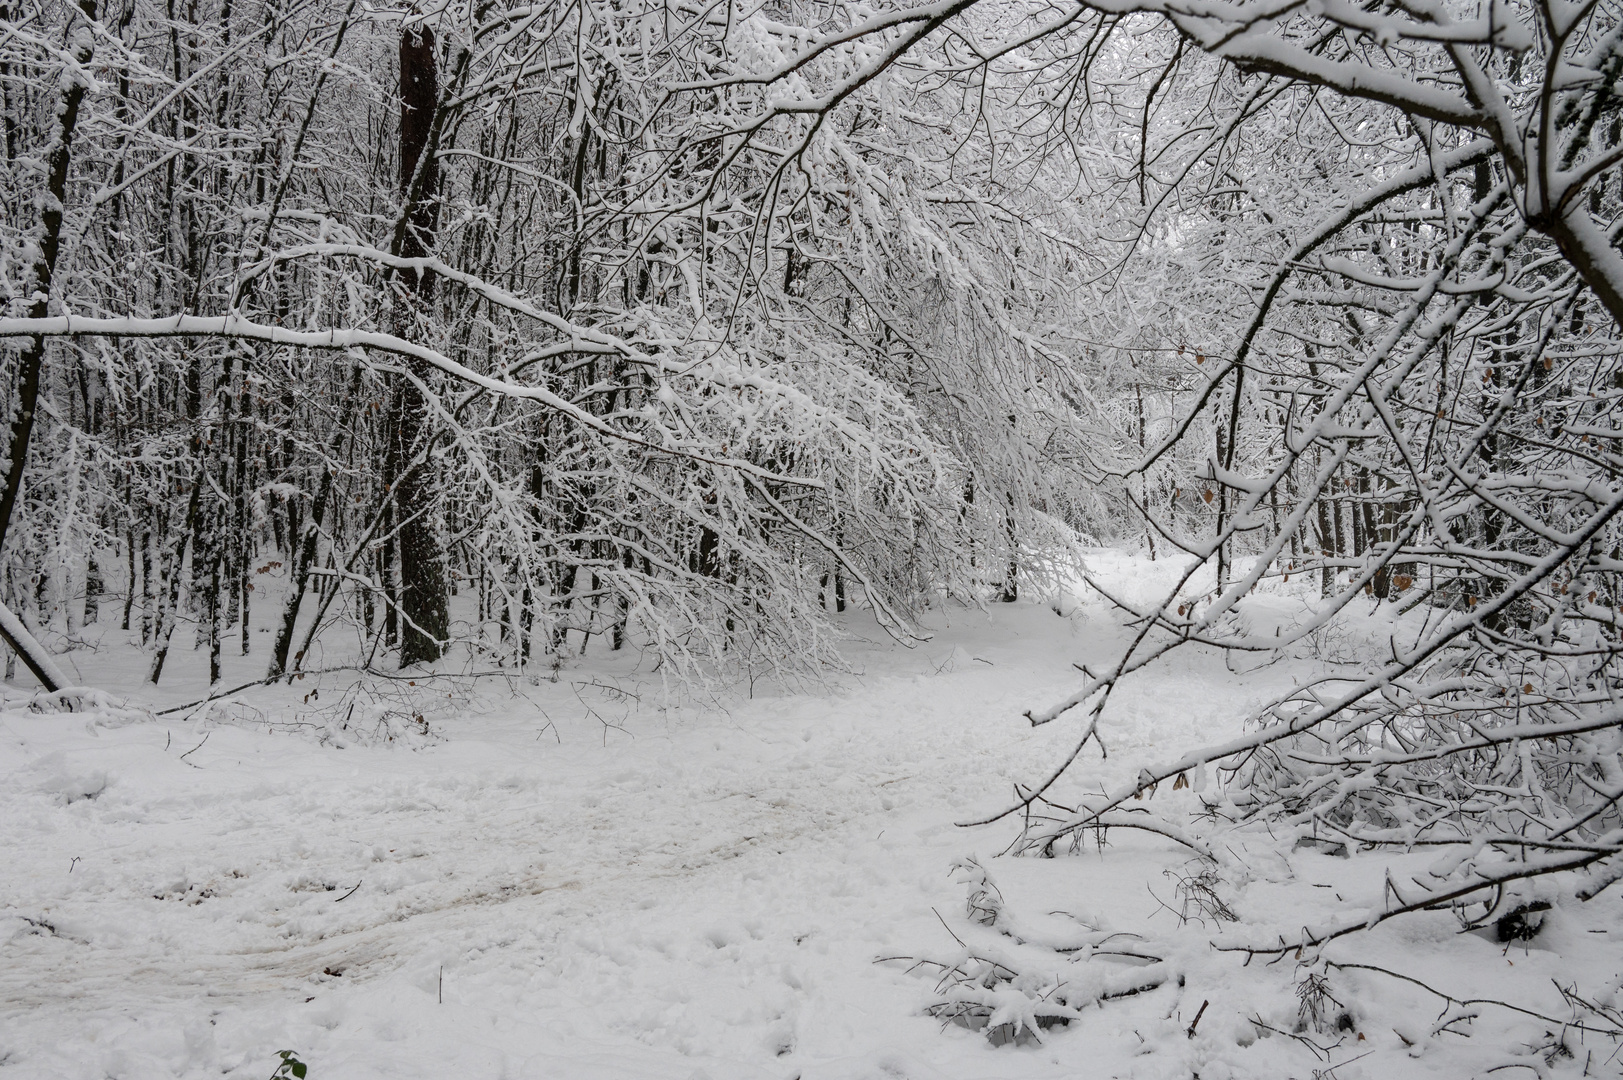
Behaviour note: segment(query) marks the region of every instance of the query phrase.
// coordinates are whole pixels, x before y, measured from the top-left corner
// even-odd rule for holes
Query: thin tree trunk
[[[167,577],[168,591],[160,596],[160,606],[154,630],[155,651],[147,680],[155,685],[159,682],[177,620],[175,614],[178,604],[187,548],[193,536],[200,503],[202,477],[195,477],[192,483],[186,515],[182,528],[176,537]]]
[[[217,686],[221,679],[222,610],[221,596],[223,555],[217,550],[210,562],[209,578],[204,600],[204,616],[207,620],[210,680],[210,687]]]
[[[1006,492],[1005,524],[1006,538],[1008,546],[1006,567],[1000,595],[1000,602],[1010,603],[1018,601],[1018,575],[1019,571],[1018,548],[1018,540],[1015,515],[1015,498],[1013,492]]]
[[[286,672],[289,652],[304,594],[308,587],[311,571],[316,561],[320,528],[333,487],[333,472],[328,467],[324,472],[310,515],[304,522],[289,574],[289,586],[282,617],[273,648],[273,654],[267,672],[267,679],[275,679]]]
[[[126,540],[127,548],[127,578],[125,584],[125,595],[122,616],[121,629],[125,631],[129,630],[135,595],[136,567],[135,554],[135,535],[133,529],[127,532]]]
[[[152,550],[150,526],[141,533],[142,603],[141,638],[143,646],[150,643],[153,630]]]
[[[87,626],[99,622],[101,600],[105,590],[105,585],[96,553],[93,551],[87,555],[84,611],[83,616],[83,624]]]
[[[1330,500],[1322,497],[1316,500],[1317,523],[1319,535],[1319,545],[1323,562],[1320,573],[1321,598],[1328,598],[1333,594],[1335,570],[1330,561],[1339,549],[1338,537],[1327,504]]]

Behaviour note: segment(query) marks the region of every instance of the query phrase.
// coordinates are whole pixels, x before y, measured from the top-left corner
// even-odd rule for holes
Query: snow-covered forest
[[[0,1077],[509,1078],[1565,1077],[1623,1075],[1623,327],[1623,5],[1614,0],[691,0],[389,5],[351,0],[0,0],[0,653]]]

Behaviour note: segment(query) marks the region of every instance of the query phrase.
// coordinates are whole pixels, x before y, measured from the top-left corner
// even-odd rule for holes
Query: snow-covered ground
[[[1558,1026],[1496,1005],[1454,1006],[1462,1017],[1436,1033],[1450,1006],[1423,989],[1367,968],[1330,973],[1329,1034],[1299,1029],[1304,971],[1209,949],[1222,926],[1178,925],[1177,877],[1192,872],[1186,854],[1158,841],[1113,836],[1113,846],[1050,860],[998,858],[1014,826],[957,827],[999,807],[1070,748],[1074,726],[1030,727],[1020,714],[1075,688],[1074,664],[1105,661],[1126,632],[1105,605],[1090,600],[937,612],[932,641],[903,650],[851,615],[853,674],[829,691],[663,707],[658,682],[626,654],[573,660],[554,681],[422,682],[351,696],[339,675],[251,693],[231,704],[155,717],[133,709],[35,713],[15,691],[0,718],[0,1078],[270,1077],[284,1049],[308,1064],[310,1080],[547,1077],[615,1080],[1130,1077],[1466,1077],[1507,1064],[1546,1075],[1615,1075],[1615,1044],[1594,1034],[1565,1032],[1572,1054],[1520,1052],[1564,1037]],[[914,957],[947,957],[998,932],[969,923],[951,863],[975,853],[1026,926],[1078,917],[1107,929],[1176,937],[1188,944],[1180,983],[1102,1005],[1077,1023],[1007,1046],[929,1016],[937,981]],[[1558,907],[1534,947],[1509,950],[1440,913],[1402,919],[1328,947],[1325,956],[1405,973],[1459,999],[1491,997],[1551,1018],[1571,1016],[1551,980],[1597,995],[1616,987],[1623,960],[1618,903],[1607,895],[1578,911]],[[1141,763],[1236,732],[1246,711],[1336,658],[1305,655],[1235,674],[1219,656],[1187,650],[1131,684],[1110,708],[1108,762],[1091,757],[1059,794],[1119,781]],[[1263,861],[1220,890],[1253,935],[1379,902],[1385,863],[1304,851]],[[161,692],[137,685],[140,653],[113,630],[96,653],[71,656],[83,681],[158,709],[200,695],[201,656],[179,651]],[[1145,599],[1171,579],[1168,564],[1101,552],[1095,569]]]

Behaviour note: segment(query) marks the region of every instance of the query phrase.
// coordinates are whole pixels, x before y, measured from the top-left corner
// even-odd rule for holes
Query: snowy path
[[[937,939],[931,906],[959,901],[945,870],[952,857],[1007,839],[1006,828],[971,836],[951,824],[1035,773],[1055,739],[1026,727],[1017,712],[1065,688],[1070,660],[1084,658],[1074,622],[1024,606],[990,629],[981,616],[914,653],[878,647],[864,657],[923,674],[872,674],[834,696],[739,702],[726,713],[680,719],[645,711],[607,732],[559,687],[545,704],[561,742],[530,707],[445,723],[446,741],[417,748],[323,748],[304,738],[222,726],[163,723],[86,731],[82,718],[8,715],[3,725],[5,964],[0,969],[0,1064],[18,1076],[268,1075],[272,1051],[292,1046],[324,1076],[543,1075],[690,1076],[869,1075],[887,1059],[961,1055],[917,1009],[928,987],[871,964],[884,950]]]
[[[1002,607],[989,617],[965,613],[933,642],[911,653],[886,644],[855,650],[867,673],[832,695],[737,702],[730,709],[681,715],[615,703],[613,695],[566,685],[571,675],[632,687],[625,672],[566,672],[565,684],[525,687],[525,700],[492,689],[411,748],[326,745],[262,728],[160,721],[90,729],[82,716],[0,714],[0,1078],[120,1079],[226,1076],[265,1080],[284,1048],[310,1063],[310,1078],[570,1078],[589,1080],[1186,1076],[1216,1052],[1179,1035],[1173,1055],[1136,1057],[1149,1023],[1188,1024],[1176,989],[1165,999],[1111,1008],[1087,1032],[1065,1032],[1036,1047],[995,1048],[922,1015],[932,983],[873,960],[896,953],[938,951],[950,941],[934,909],[956,918],[964,899],[947,872],[964,853],[992,856],[1011,837],[1007,825],[964,831],[952,823],[997,806],[1013,782],[1038,776],[1074,733],[1063,725],[1033,730],[1018,715],[1072,687],[1070,662],[1100,658],[1121,632],[1099,609],[1061,620],[1043,606]],[[1210,737],[1290,677],[1285,669],[1231,675],[1218,659],[1186,660],[1120,701],[1111,740],[1112,761],[1087,773],[1089,783],[1119,776],[1133,761]],[[1127,843],[1104,859],[996,861],[994,870],[1008,884],[1066,905],[1143,919],[1146,885],[1184,857],[1159,846]],[[1238,1013],[1202,1025],[1227,1048],[1201,1067],[1203,1076],[1225,1076],[1226,1060],[1255,1036]]]

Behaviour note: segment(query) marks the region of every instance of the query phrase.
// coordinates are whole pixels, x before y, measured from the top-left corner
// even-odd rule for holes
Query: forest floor
[[[1062,908],[1125,932],[1202,934],[1171,911],[1188,854],[1158,840],[1112,835],[1111,845],[1049,860],[997,857],[1016,832],[1010,820],[972,829],[955,824],[997,810],[1071,748],[1074,723],[1032,728],[1021,715],[1076,688],[1074,664],[1105,661],[1127,632],[1108,606],[1089,600],[936,611],[930,641],[909,650],[887,641],[858,613],[847,618],[853,672],[822,692],[767,692],[674,708],[634,655],[593,648],[558,671],[556,679],[421,680],[355,694],[339,674],[239,695],[230,704],[160,716],[116,705],[87,713],[34,713],[16,690],[0,716],[0,1078],[71,1080],[226,1077],[266,1080],[286,1049],[308,1064],[310,1080],[544,1078],[631,1080],[1084,1078],[1417,1077],[1616,1075],[1616,1044],[1496,1005],[1451,1005],[1384,973],[1338,971],[1326,990],[1346,1020],[1300,1031],[1302,975],[1291,958],[1272,964],[1198,946],[1177,983],[1089,1010],[1083,1020],[1006,1046],[926,1014],[939,997],[930,970],[883,958],[951,955],[972,930],[952,862],[975,853],[1014,907],[1039,920]],[[1553,980],[1596,994],[1616,985],[1623,961],[1619,902],[1608,894],[1577,911],[1559,905],[1532,946],[1509,949],[1440,912],[1402,918],[1329,947],[1328,953],[1408,975],[1459,998],[1491,997],[1547,1017],[1572,1016]],[[1186,650],[1127,686],[1109,712],[1106,762],[1092,752],[1059,794],[1120,782],[1140,764],[1236,733],[1249,709],[1342,658],[1333,641],[1239,674],[1217,654]],[[1249,929],[1284,933],[1323,913],[1379,903],[1388,862],[1300,850],[1218,886]],[[204,658],[179,645],[161,689],[141,685],[142,653],[114,629],[66,658],[84,682],[153,710],[201,696]],[[1171,581],[1169,564],[1101,552],[1096,570],[1144,598]],[[238,661],[249,678],[264,656]]]

